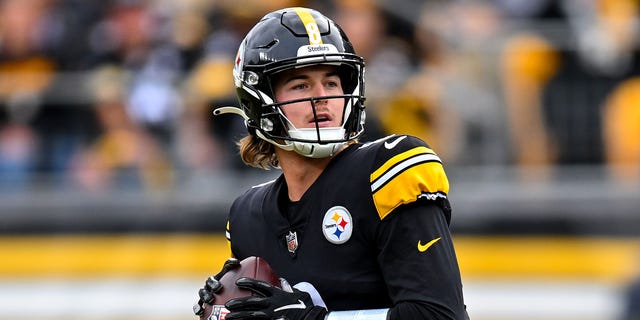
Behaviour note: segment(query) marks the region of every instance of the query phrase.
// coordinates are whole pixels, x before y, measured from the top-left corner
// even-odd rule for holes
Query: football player
[[[240,108],[228,107],[215,109],[215,113],[236,113],[244,118],[249,134],[239,142],[241,157],[248,165],[265,169],[278,168],[283,172],[277,179],[251,188],[234,201],[228,217],[227,236],[234,259],[227,261],[221,274],[209,278],[199,293],[200,298],[193,310],[200,316],[206,303],[214,303],[214,293],[220,289],[220,275],[238,265],[238,261],[250,256],[262,256],[287,282],[310,284],[306,290],[275,287],[253,279],[242,278],[235,284],[258,294],[251,297],[235,299],[226,303],[228,320],[247,319],[353,319],[364,314],[370,319],[466,319],[460,273],[449,228],[451,213],[448,197],[449,183],[440,159],[425,142],[408,135],[392,135],[370,143],[358,143],[365,122],[364,61],[355,52],[347,37],[336,23],[317,11],[305,8],[287,8],[270,13],[257,23],[240,45],[233,72]]]

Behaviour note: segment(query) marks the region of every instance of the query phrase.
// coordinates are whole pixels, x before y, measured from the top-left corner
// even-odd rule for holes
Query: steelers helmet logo
[[[325,237],[329,242],[336,244],[342,244],[349,240],[353,231],[353,220],[348,210],[341,206],[336,206],[329,209],[324,216],[322,229]]]

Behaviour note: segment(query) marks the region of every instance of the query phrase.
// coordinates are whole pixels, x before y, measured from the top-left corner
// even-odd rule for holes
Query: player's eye
[[[334,81],[329,81],[327,84],[328,87],[332,87],[333,88],[338,87],[340,86],[338,82]]]
[[[307,86],[305,83],[296,83],[291,85],[291,90],[302,90],[308,87]]]

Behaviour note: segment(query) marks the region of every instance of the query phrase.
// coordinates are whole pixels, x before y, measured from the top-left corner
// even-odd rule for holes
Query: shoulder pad
[[[413,136],[401,135],[392,135],[378,143],[375,163],[370,178],[371,190],[374,204],[381,219],[383,219],[396,208],[401,205],[414,202],[419,199],[434,200],[441,198],[446,198],[449,191],[449,184],[441,160],[431,148],[423,141]]]

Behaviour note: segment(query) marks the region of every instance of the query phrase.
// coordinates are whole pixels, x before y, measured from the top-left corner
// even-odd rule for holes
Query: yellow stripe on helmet
[[[309,10],[305,8],[294,8],[294,10],[297,14],[301,20],[307,32],[309,39],[309,44],[312,45],[323,44],[319,28],[316,21]]]

